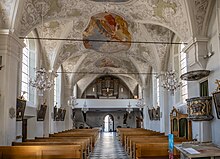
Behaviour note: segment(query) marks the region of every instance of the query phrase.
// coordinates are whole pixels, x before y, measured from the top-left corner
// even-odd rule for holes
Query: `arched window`
[[[156,86],[157,100],[157,106],[160,106],[160,91],[159,82],[159,78],[157,78],[156,82]]]
[[[186,54],[187,53],[183,52],[183,48],[186,46],[183,44],[181,44],[180,49],[180,59],[179,57],[180,61],[180,73],[181,75],[187,72],[187,63]],[[181,93],[181,97],[182,103],[183,103],[187,102],[185,101],[188,97],[188,94],[187,81],[183,80],[182,82]]]
[[[58,104],[57,105],[57,107],[60,107],[61,105],[61,75],[60,75],[54,78],[54,105]],[[60,69],[59,67],[58,72],[61,72],[61,68]]]
[[[176,74],[178,78],[183,74],[187,72],[187,64],[186,53],[183,52],[183,48],[186,46],[183,44],[179,45],[177,45],[173,47],[173,52],[174,52],[173,56],[174,64],[174,69]],[[186,103],[186,101],[185,101],[188,97],[187,81],[182,81],[182,86],[176,90],[178,91],[175,92],[175,103],[177,104]],[[181,81],[180,78],[179,80]]]
[[[159,81],[160,83],[160,78],[156,76],[152,76],[152,80],[153,90],[153,106],[159,106],[160,104],[160,86]]]
[[[35,59],[36,53],[35,41],[33,40],[25,39],[24,42],[26,45],[27,46],[23,49],[22,62],[22,73],[21,88],[21,92],[27,92],[26,93],[24,96],[24,98],[28,101],[32,103],[31,105],[34,104],[35,98],[35,91],[31,91],[29,85],[29,81],[30,77],[33,78],[35,77],[35,63],[36,57]],[[29,35],[32,36],[32,34]],[[24,93],[20,93],[22,94]]]

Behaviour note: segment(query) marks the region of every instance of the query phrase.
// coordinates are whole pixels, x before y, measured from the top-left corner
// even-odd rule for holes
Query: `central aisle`
[[[91,155],[90,159],[129,159],[128,155],[127,154],[124,150],[117,138],[115,132],[102,132],[100,136],[100,138],[96,144],[94,151]]]

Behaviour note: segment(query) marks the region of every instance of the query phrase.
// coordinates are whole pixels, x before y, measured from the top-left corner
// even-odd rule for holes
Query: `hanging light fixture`
[[[143,107],[144,108],[145,105],[144,100],[143,98],[139,99],[138,100],[138,101],[136,105],[141,111]]]
[[[166,72],[165,75],[164,84],[163,82],[162,87],[166,89],[171,92],[171,95],[174,95],[174,91],[182,85],[181,81],[180,83],[177,77],[176,76],[175,71],[171,71],[173,70]]]
[[[130,104],[130,100],[129,103],[127,107],[129,107],[125,110],[130,114],[133,110],[134,109],[130,107],[133,105]]]
[[[77,104],[78,106],[78,103],[76,101],[76,97],[74,96],[70,96],[68,101],[67,102],[68,106],[72,107],[73,110]]]
[[[30,82],[29,82],[32,87],[34,87],[38,90],[38,94],[39,96],[43,96],[43,93],[46,91],[51,89],[54,84],[54,82],[55,81],[51,80],[51,76],[53,75],[57,76],[58,75],[53,72],[47,72],[45,68],[38,68],[40,69],[36,69],[36,78],[34,80],[30,79]]]
[[[40,61],[40,67],[41,68],[36,68],[36,77],[33,81],[31,78],[29,82],[31,86],[36,88],[38,90],[38,94],[39,96],[43,96],[43,93],[46,91],[51,89],[54,84],[54,82],[52,78],[52,77],[56,77],[59,76],[52,71],[50,72],[46,71],[46,69],[41,66],[42,65],[42,61]],[[44,3],[40,4],[42,5],[41,11],[42,25],[42,38],[43,36],[43,22],[44,24],[43,17],[43,6],[45,5]],[[42,46],[41,47],[42,49]]]
[[[83,106],[81,110],[84,114],[85,113],[90,109],[87,107],[86,101],[85,101]]]

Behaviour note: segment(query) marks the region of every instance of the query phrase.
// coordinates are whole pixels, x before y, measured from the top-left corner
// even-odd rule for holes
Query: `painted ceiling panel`
[[[130,48],[131,44],[130,42],[131,40],[131,35],[128,30],[128,24],[125,20],[125,19],[118,15],[112,13],[106,12],[102,13],[100,13],[96,15],[92,16],[89,24],[83,33],[84,45],[86,49],[92,49],[99,52],[106,53],[113,53],[121,51],[126,51]],[[114,42],[99,42],[99,40],[110,41],[116,41]],[[125,41],[129,41],[125,43],[122,42]],[[93,42],[92,40],[97,40]]]
[[[98,60],[95,64],[96,67],[101,68],[108,67],[119,68],[120,66],[120,61],[118,60],[107,57],[105,57],[103,58]]]
[[[65,39],[79,39],[79,41],[71,40],[59,41],[59,46],[56,41],[52,42],[45,42],[45,48],[48,58],[55,54],[57,55],[54,63],[53,68],[58,68],[62,63],[65,71],[88,72],[93,72],[124,73],[123,76],[127,76],[138,81],[138,75],[130,74],[125,74],[131,72],[147,73],[152,66],[155,69],[162,67],[162,63],[166,57],[169,46],[166,44],[131,43],[134,42],[147,42],[151,41],[166,42],[175,34],[183,40],[189,36],[190,32],[185,6],[185,2],[181,0],[92,0],[43,0],[44,8],[41,3],[36,0],[25,0],[24,7],[20,24],[20,34],[24,35],[35,27],[40,31],[42,9],[45,25],[44,35],[53,34],[52,38],[57,37]],[[76,82],[85,76],[80,74],[74,77]],[[105,40],[109,42],[93,42],[89,40]],[[68,33],[66,23],[70,23]],[[102,3],[94,3],[96,2],[104,2]],[[123,41],[129,41],[126,43]]]

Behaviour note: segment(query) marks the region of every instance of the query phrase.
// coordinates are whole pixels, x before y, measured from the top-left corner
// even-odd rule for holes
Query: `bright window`
[[[25,39],[24,44],[25,42],[26,46],[23,50],[22,63],[22,77],[21,90],[22,92],[26,92],[26,94],[24,96],[25,99],[28,100],[29,100],[29,85],[28,81],[29,77],[29,44],[27,39]]]
[[[159,82],[159,78],[157,78],[156,82],[157,96],[157,103],[158,107],[160,105],[159,98],[160,100],[160,95]]]
[[[185,47],[184,44],[181,44],[180,51],[181,49],[180,54],[180,74],[183,74],[187,72],[187,64],[186,57],[186,53],[183,52],[183,48]],[[188,94],[187,81],[183,80],[182,82],[181,93],[181,99],[183,103],[187,102],[185,101],[188,97]]]
[[[61,76],[58,76],[54,78],[54,104],[55,106],[57,102],[57,107],[60,107],[61,105],[61,93],[60,95],[61,89]],[[60,72],[60,68],[59,67],[58,72]]]
[[[21,94],[23,94],[23,92],[27,92],[26,93],[24,96],[24,98],[28,101],[29,101],[34,104],[35,92],[36,91],[30,90],[33,88],[29,87],[29,79],[35,77],[35,70],[34,72],[35,66],[35,57],[36,53],[35,48],[35,44],[34,40],[31,40],[25,39],[24,42],[26,45],[27,46],[23,49],[22,62],[22,72],[21,89]]]

